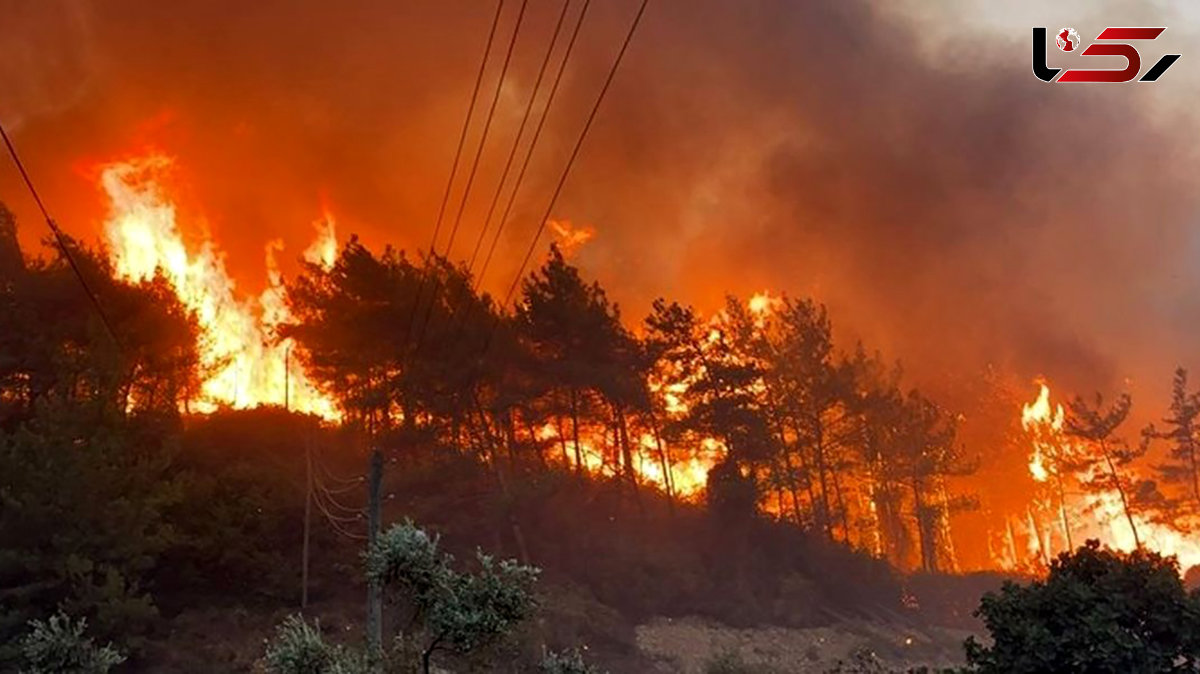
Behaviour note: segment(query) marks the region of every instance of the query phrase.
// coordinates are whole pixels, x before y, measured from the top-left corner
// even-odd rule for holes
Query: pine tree
[[[1171,402],[1168,409],[1168,416],[1163,419],[1164,429],[1160,431],[1152,424],[1142,431],[1146,442],[1156,439],[1168,441],[1168,460],[1156,466],[1156,471],[1164,484],[1173,487],[1177,493],[1165,510],[1172,515],[1171,520],[1178,525],[1187,520],[1200,516],[1200,414],[1200,394],[1188,392],[1187,371],[1179,367],[1173,376]]]
[[[1069,436],[1077,438],[1087,443],[1085,449],[1088,453],[1082,457],[1088,476],[1081,482],[1084,488],[1094,492],[1114,491],[1118,494],[1124,516],[1129,526],[1136,546],[1140,548],[1141,542],[1134,516],[1136,505],[1134,498],[1138,487],[1129,476],[1123,474],[1121,469],[1146,452],[1144,446],[1132,447],[1113,434],[1127,418],[1133,402],[1128,394],[1121,394],[1113,404],[1105,408],[1103,397],[1097,392],[1094,403],[1090,405],[1078,396],[1071,401],[1066,422],[1066,431]]]

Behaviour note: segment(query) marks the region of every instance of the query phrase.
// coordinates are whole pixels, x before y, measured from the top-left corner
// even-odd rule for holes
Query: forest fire
[[[162,155],[150,155],[100,166],[100,184],[111,203],[104,229],[115,276],[139,282],[161,273],[201,326],[202,388],[187,404],[188,411],[207,413],[223,406],[242,409],[271,403],[336,421],[342,414],[333,398],[322,393],[306,374],[301,359],[293,355],[294,341],[276,336],[277,328],[293,319],[286,300],[286,289],[277,262],[283,243],[274,240],[266,245],[267,287],[255,297],[240,297],[217,244],[207,237],[193,247],[185,240],[177,209],[168,191],[172,160]],[[1121,489],[1095,487],[1107,478],[1091,444],[1071,434],[1066,409],[1052,399],[1050,387],[1040,382],[1037,397],[1021,408],[1021,423],[1028,450],[1028,470],[1037,492],[1025,512],[1008,514],[1003,551],[992,556],[1000,568],[1044,569],[1055,555],[1093,537],[1124,551],[1140,545],[1178,556],[1184,568],[1200,562],[1200,547],[1180,532],[1130,508]],[[620,476],[630,469],[639,481],[680,498],[696,498],[704,493],[709,472],[727,452],[720,439],[697,437],[676,448],[656,427],[631,434],[632,455],[622,458],[619,448],[623,441],[601,426],[579,428],[578,446],[562,425],[544,423],[537,429],[537,440],[561,448],[563,462],[570,467],[580,462],[589,474]],[[770,331],[776,312],[788,308],[787,299],[764,291],[751,295],[740,306],[745,318],[736,319],[737,305],[729,305],[698,325],[702,337],[696,343],[701,354],[718,357],[734,320],[742,320],[756,332]],[[691,404],[690,381],[652,376],[647,384],[664,424],[686,416]],[[304,260],[328,270],[339,255],[334,220],[328,210],[315,223],[315,240],[303,253]],[[591,236],[592,228],[574,229],[565,222],[555,223],[561,246],[579,245]],[[746,395],[764,395],[762,380],[747,383]],[[781,494],[778,502],[761,506],[779,517],[785,513]],[[1126,486],[1118,475],[1114,484]]]
[[[212,240],[204,240],[197,250],[189,248],[177,223],[177,211],[163,185],[171,169],[172,159],[161,155],[151,155],[101,166],[100,183],[111,205],[103,228],[116,277],[137,282],[162,273],[185,306],[196,314],[201,330],[203,381],[201,392],[187,405],[196,411],[207,412],[222,406],[245,408],[266,404],[286,405],[292,409],[334,420],[340,415],[334,402],[314,388],[298,361],[291,358],[292,340],[274,338],[273,329],[289,318],[275,256],[282,244],[271,242],[266,249],[269,285],[254,301],[241,299],[226,269],[222,253]],[[318,238],[305,253],[307,261],[329,266],[337,252],[333,218],[327,213],[317,222]]]
[[[664,464],[663,458],[669,450],[663,440],[650,433],[643,433],[638,440],[639,453],[634,457],[633,468],[640,480],[663,491],[685,499],[701,495],[706,485],[708,474],[721,450],[716,440],[708,439],[702,442],[705,453],[691,452],[680,460],[668,461]],[[574,440],[562,436],[554,423],[547,423],[540,428],[537,435],[540,440],[557,443],[562,448],[562,460],[567,465],[574,466],[578,455],[585,469],[593,475],[618,475],[621,467],[608,459],[604,450],[605,440],[600,434],[581,433],[577,454]]]
[[[1200,8],[1128,0],[1049,14],[1039,3],[801,2],[243,2],[8,2],[0,22],[0,592],[0,671],[59,672],[67,660],[90,672],[231,671],[569,672],[1200,672],[1200,497],[1200,362],[1195,353],[1199,193],[1187,182],[1197,126],[1187,94]],[[1054,85],[1080,65],[1088,41],[1134,42],[1143,60],[1083,93]]]
[[[1151,518],[1132,503],[1137,496],[1126,492],[1141,485],[1153,487],[1153,483],[1120,476],[1095,443],[1070,435],[1064,406],[1052,403],[1049,385],[1040,382],[1038,398],[1023,406],[1021,420],[1031,451],[1028,465],[1031,477],[1040,487],[1023,523],[1009,523],[1009,559],[1000,562],[1006,568],[1021,567],[1014,530],[1022,531],[1028,554],[1037,560],[1036,566],[1045,566],[1057,554],[1074,548],[1086,539],[1096,539],[1113,548],[1129,551],[1141,546],[1163,554],[1176,556],[1183,570],[1200,563],[1200,546],[1185,533]],[[1111,478],[1103,474],[1105,470],[1113,471]]]

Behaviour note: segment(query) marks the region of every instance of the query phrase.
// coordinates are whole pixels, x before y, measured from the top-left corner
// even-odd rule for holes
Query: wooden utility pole
[[[301,610],[305,609],[308,603],[309,565],[311,514],[314,484],[312,448],[311,433],[306,432],[305,440],[306,478],[306,497],[305,501],[302,558],[302,585]]]
[[[381,488],[383,468],[383,459],[378,446],[373,446],[370,459],[368,506],[368,549],[374,546],[378,538],[381,518]],[[373,658],[382,652],[382,589],[379,582],[373,580],[368,582],[367,613],[366,625],[368,654]]]

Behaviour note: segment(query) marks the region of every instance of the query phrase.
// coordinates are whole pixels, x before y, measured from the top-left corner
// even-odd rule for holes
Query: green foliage
[[[467,652],[487,645],[506,634],[520,622],[529,617],[536,606],[532,593],[532,587],[537,575],[537,570],[510,560],[497,561],[481,552],[477,552],[478,572],[454,575],[449,594],[442,596],[429,613],[427,625],[435,635],[441,635],[443,644],[459,652]]]
[[[11,433],[0,433],[0,475],[6,476],[0,494],[0,587],[4,587],[0,623],[0,637],[6,642],[29,619],[43,617],[56,606],[74,615],[91,617],[102,638],[117,638],[134,645],[156,612],[145,587],[160,555],[175,542],[173,527],[164,517],[164,508],[179,499],[178,487],[169,470],[169,441],[141,419],[117,417],[93,406],[46,401],[38,406],[37,416]]]
[[[29,620],[47,618],[55,609],[87,619],[100,639],[113,639],[136,655],[158,610],[150,587],[162,596],[184,587],[192,595],[215,576],[235,577],[251,565],[231,563],[277,551],[279,526],[267,526],[287,498],[280,490],[263,489],[288,478],[273,464],[220,460],[208,445],[180,446],[184,433],[180,410],[199,387],[198,325],[162,276],[137,284],[117,281],[100,254],[67,242],[116,331],[119,345],[108,335],[66,261],[56,251],[51,258],[24,260],[15,244],[11,219],[0,207],[0,477],[0,670],[20,657],[17,637]],[[262,457],[266,452],[246,452],[234,442],[228,455]]]
[[[471,291],[472,280],[465,269],[437,256],[418,265],[391,247],[376,256],[353,237],[344,246],[332,268],[309,264],[288,288],[287,302],[296,322],[281,328],[281,336],[294,338],[301,347],[296,356],[304,360],[308,373],[325,390],[335,395],[354,422],[369,417],[385,429],[401,416],[409,421],[425,412],[435,424],[455,412],[462,413],[468,399],[460,395],[471,387],[480,373],[474,364],[500,320],[489,298]]]
[[[452,569],[453,557],[438,550],[438,540],[417,527],[410,520],[387,530],[365,554],[366,578],[397,591],[411,613],[411,622],[419,628],[421,645],[423,665],[428,669],[430,658],[435,651],[444,650],[467,653],[493,643],[530,615],[537,604],[531,591],[539,570],[508,560],[498,562],[477,551],[478,572],[461,573]]]
[[[311,625],[298,615],[291,615],[278,627],[275,639],[268,644],[264,658],[264,665],[270,674],[364,674],[369,671],[363,659],[341,646],[327,644],[321,635],[319,621]]]
[[[449,565],[451,558],[439,550],[439,539],[430,535],[407,519],[403,524],[395,525],[380,535],[376,542],[365,553],[365,571],[368,581],[379,583],[383,586],[397,588],[407,593],[419,611],[426,612],[432,609],[453,583],[454,573]]]
[[[108,644],[98,648],[92,639],[84,636],[87,624],[86,619],[73,620],[64,614],[58,613],[43,621],[30,621],[31,631],[21,639],[20,646],[24,661],[23,674],[105,674],[117,665],[125,661],[125,656]]]
[[[432,655],[439,650],[449,650],[466,655],[498,640],[531,614],[536,605],[531,591],[538,570],[507,560],[498,563],[488,556],[477,552],[478,571],[464,574],[452,569],[453,557],[440,551],[438,540],[408,521],[390,528],[364,554],[367,580],[381,583],[403,599],[410,612],[410,633],[401,634],[394,650],[383,658],[393,667],[406,670],[418,664],[428,673]],[[358,671],[364,660],[344,649],[324,643],[318,625],[312,626],[294,615],[279,626],[277,636],[267,650],[264,663],[274,674],[341,674]]]
[[[585,661],[581,652],[577,649],[572,649],[567,651],[559,652],[552,651],[547,653],[540,664],[538,671],[544,674],[603,674],[599,668],[589,664]]]
[[[1200,599],[1185,592],[1175,560],[1142,549],[1126,554],[1100,548],[1098,541],[1090,541],[1075,551],[1061,554],[1052,564],[1047,578],[1022,586],[1009,582],[997,593],[985,594],[977,614],[984,620],[994,643],[984,646],[972,638],[966,644],[968,662],[979,674],[1031,674],[1043,672],[1080,672],[1122,674],[1200,671]]]
[[[203,586],[221,592],[294,598],[299,577],[295,563],[298,541],[296,527],[303,512],[305,475],[304,448],[306,441],[320,446],[325,434],[314,419],[277,408],[267,407],[249,410],[222,410],[204,417],[190,420],[179,441],[181,448],[174,462],[182,497],[166,511],[178,539],[166,555],[156,580],[171,587]],[[327,528],[315,526],[312,532],[320,546]]]

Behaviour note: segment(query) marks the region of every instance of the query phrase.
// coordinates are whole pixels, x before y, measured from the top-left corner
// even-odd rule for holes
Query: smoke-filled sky
[[[1193,335],[1200,331],[1200,243],[1196,235],[1196,122],[1189,105],[1200,76],[1200,15],[1185,4],[1068,2],[1047,10],[1032,2],[653,0],[552,216],[597,230],[575,261],[604,284],[633,321],[661,294],[713,309],[726,291],[743,294],[768,289],[827,301],[845,340],[858,338],[896,358],[918,379],[979,372],[989,362],[1022,378],[1044,374],[1072,389],[1143,387],[1159,399],[1175,363],[1195,364]],[[343,235],[357,231],[373,247],[388,241],[406,249],[427,245],[495,4],[489,2],[396,1],[0,0],[0,114],[65,230],[96,241],[105,206],[90,166],[153,147],[177,157],[176,185],[195,237],[204,227],[228,254],[228,264],[248,291],[262,286],[264,244],[281,237],[295,258],[307,244],[323,201],[331,206]],[[487,285],[506,287],[638,3],[634,0],[593,2],[563,84]],[[1142,47],[1146,69],[1163,52],[1182,52],[1183,58],[1156,84],[1066,85],[1041,83],[1030,72],[1030,27],[1075,27],[1087,41],[1106,25],[1169,26],[1165,36]],[[556,0],[531,0],[454,256],[468,256],[561,4]],[[23,240],[31,249],[44,231],[8,163],[0,167],[0,197],[22,216]],[[507,0],[489,80],[492,84],[521,0]],[[1052,65],[1070,66],[1075,58],[1049,46]]]

